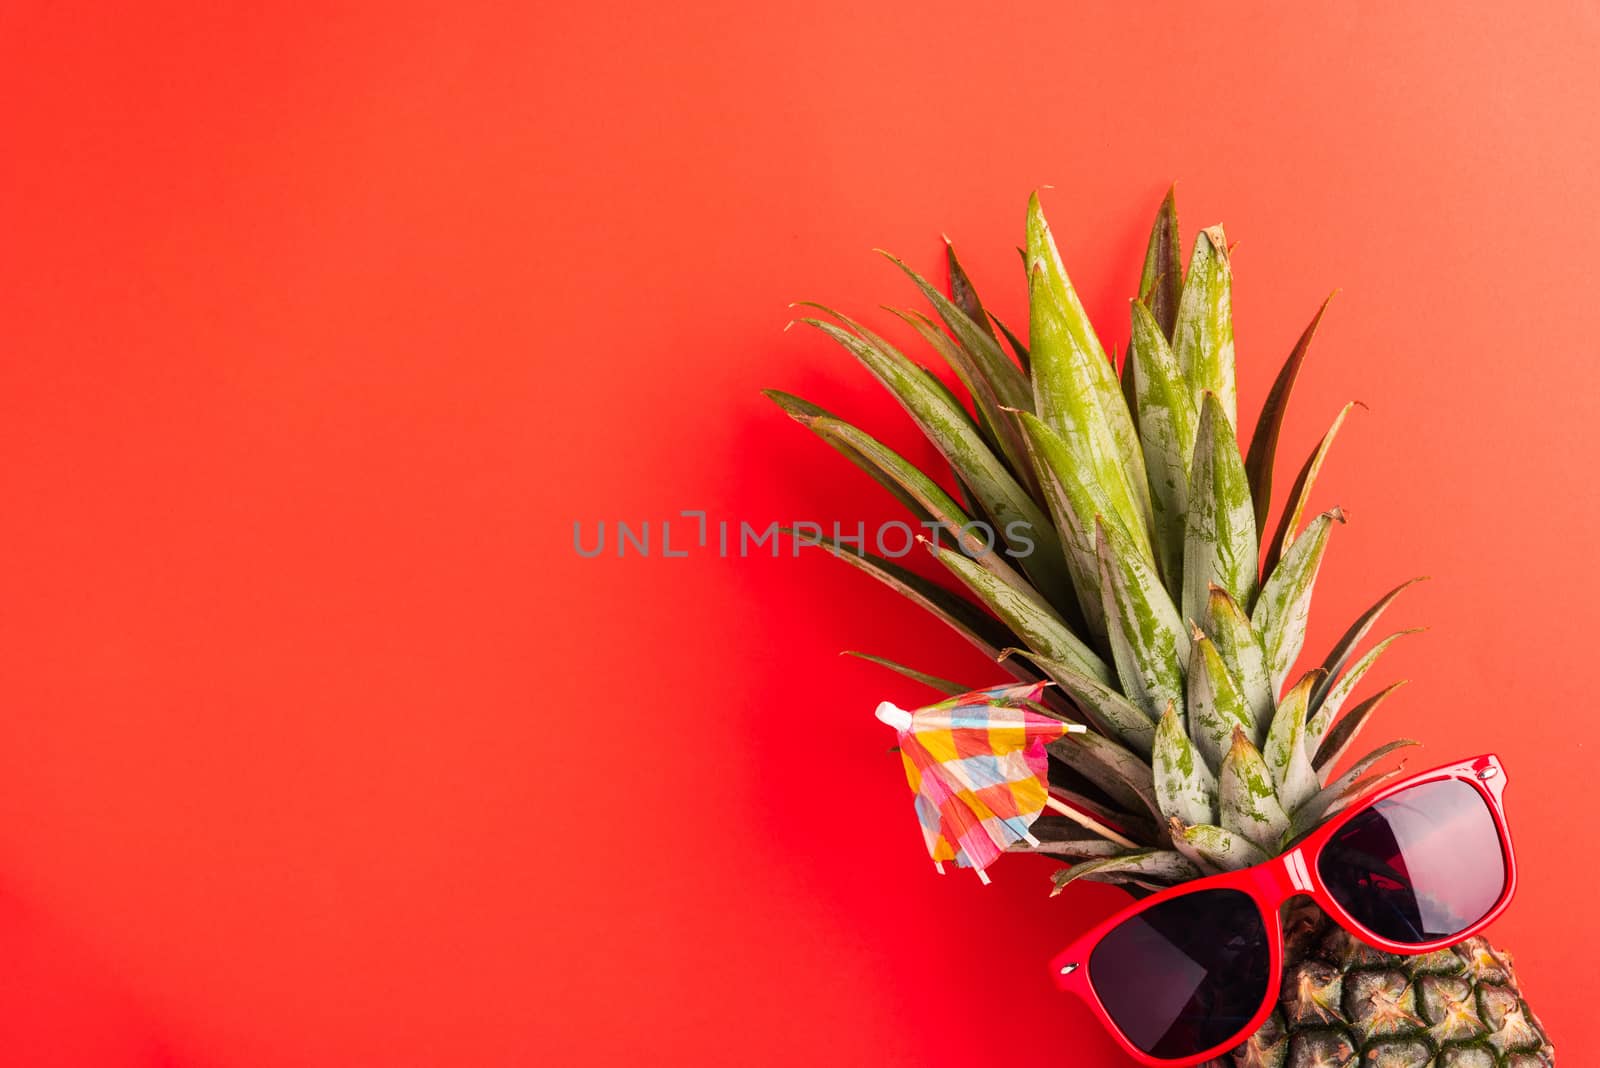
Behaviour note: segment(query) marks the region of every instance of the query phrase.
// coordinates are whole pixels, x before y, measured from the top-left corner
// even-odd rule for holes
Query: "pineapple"
[[[1323,313],[1319,310],[1275,379],[1247,450],[1238,447],[1229,249],[1221,226],[1201,230],[1184,271],[1174,199],[1170,192],[1157,213],[1132,311],[1131,345],[1119,371],[1096,336],[1066,272],[1036,195],[1029,202],[1024,258],[1030,287],[1027,343],[986,311],[951,248],[948,295],[893,258],[933,306],[939,321],[916,311],[896,311],[953,371],[959,392],[866,327],[835,311],[803,320],[837,340],[887,387],[949,465],[948,479],[936,480],[866,433],[801,398],[775,390],[766,395],[897,496],[927,533],[920,539],[962,593],[857,545],[809,539],[935,613],[1018,679],[1053,681],[1041,708],[1092,728],[1051,745],[1050,793],[1071,816],[1045,816],[1034,827],[1039,851],[1069,862],[1054,875],[1055,893],[1078,879],[1124,884],[1135,893],[1262,862],[1399,770],[1385,766],[1410,740],[1392,740],[1348,762],[1359,734],[1395,686],[1353,702],[1353,692],[1400,631],[1361,647],[1406,582],[1377,599],[1315,667],[1297,669],[1318,568],[1342,512],[1307,513],[1311,489],[1349,405],[1305,462],[1274,525],[1269,505],[1279,433],[1291,389]],[[1524,1000],[1508,957],[1478,938],[1425,956],[1392,956],[1363,945],[1301,898],[1287,907],[1288,946],[1280,1003],[1267,1025],[1217,1065],[1482,1068],[1554,1064],[1552,1046]],[[947,693],[975,689],[870,655],[874,661]]]

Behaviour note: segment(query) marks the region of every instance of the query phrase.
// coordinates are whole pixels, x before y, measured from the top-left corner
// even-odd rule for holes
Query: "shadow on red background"
[[[4,966],[0,970],[0,1046],[8,1063],[46,1068],[76,1068],[91,1065],[112,1068],[180,1068],[205,1062],[179,1056],[169,1044],[161,1022],[151,1014],[136,993],[125,988],[102,961],[69,932],[0,883],[0,946],[4,946]]]

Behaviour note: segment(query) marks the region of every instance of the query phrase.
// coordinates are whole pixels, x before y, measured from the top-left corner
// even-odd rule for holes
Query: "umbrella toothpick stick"
[[[1138,848],[1135,843],[1086,814],[1079,811],[1052,797],[1047,797],[1045,801],[1046,807],[1070,819],[1081,826],[1119,845],[1129,848]]]

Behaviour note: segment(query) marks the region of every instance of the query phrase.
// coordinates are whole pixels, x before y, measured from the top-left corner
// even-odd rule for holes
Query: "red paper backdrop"
[[[1347,397],[1359,399],[1316,496],[1348,507],[1318,591],[1311,648],[1319,652],[1381,590],[1426,572],[1389,621],[1433,627],[1393,650],[1381,676],[1414,680],[1381,716],[1438,762],[1495,747],[1507,758],[1525,887],[1493,934],[1513,951],[1569,1065],[1594,1063],[1594,687],[1597,217],[1594,5],[1392,5],[1389,11],[1098,5],[841,4],[803,5],[254,5],[6,5],[0,30],[0,960],[0,1045],[8,1062],[33,1065],[1114,1065],[1118,1058],[1085,1015],[1046,988],[1043,959],[1120,899],[1098,886],[1045,900],[1045,862],[1007,862],[992,887],[931,873],[875,701],[918,691],[836,651],[863,647],[980,683],[996,676],[957,638],[829,559],[578,558],[572,522],[665,520],[688,508],[730,521],[879,520],[895,513],[879,491],[757,395],[767,385],[802,391],[924,457],[895,406],[824,338],[783,328],[788,300],[815,297],[861,313],[914,294],[870,249],[883,245],[934,271],[945,231],[1003,317],[1024,321],[1016,254],[1026,193],[1039,184],[1088,308],[1120,346],[1146,225],[1167,183],[1178,178],[1185,233],[1222,219],[1235,240],[1242,409],[1253,414],[1287,348],[1328,289],[1343,286],[1298,389],[1286,442],[1291,471]]]

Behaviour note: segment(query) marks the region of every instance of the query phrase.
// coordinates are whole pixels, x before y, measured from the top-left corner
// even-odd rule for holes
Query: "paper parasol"
[[[1067,733],[1086,729],[1028,709],[1024,703],[1037,701],[1045,682],[972,691],[911,712],[884,701],[876,710],[877,718],[896,729],[903,762],[929,852],[942,875],[943,861],[954,859],[959,867],[973,867],[984,884],[990,881],[983,870],[1016,841],[1039,844],[1029,828],[1050,800],[1045,779],[1048,763],[1045,745]]]

